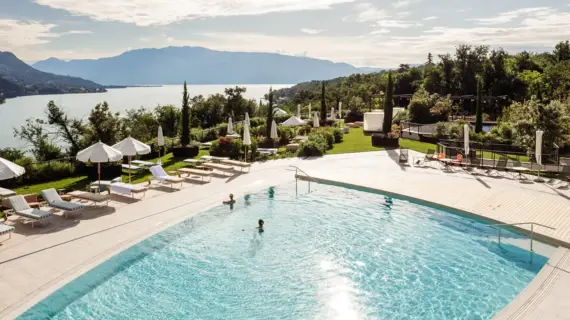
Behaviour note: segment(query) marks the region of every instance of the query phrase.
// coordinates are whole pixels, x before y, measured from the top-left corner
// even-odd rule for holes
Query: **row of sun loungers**
[[[443,163],[445,169],[451,169],[451,166],[457,166],[467,172],[474,174],[483,174],[495,177],[505,177],[509,176],[515,179],[523,180],[528,179],[523,175],[534,170],[524,167],[520,161],[510,159],[506,156],[501,156],[497,162],[490,165],[486,165],[484,159],[480,159],[475,157],[466,161],[461,154],[458,154],[455,159],[451,159],[447,158],[443,155],[436,155],[434,149],[429,149],[424,158],[415,161],[415,166],[425,166],[431,162]],[[552,187],[560,189],[570,187],[570,166],[563,166],[557,178],[552,178],[545,183]]]

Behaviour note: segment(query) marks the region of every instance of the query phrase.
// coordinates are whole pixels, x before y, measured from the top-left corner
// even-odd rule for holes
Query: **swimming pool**
[[[63,287],[22,315],[20,319],[353,319],[489,319],[513,299],[533,278],[548,259],[535,253],[531,261],[529,252],[507,244],[498,245],[496,231],[479,221],[407,201],[335,186],[317,185],[312,193],[295,195],[295,185],[285,185],[250,196],[248,205],[241,198],[232,210],[226,206],[216,207],[150,238],[112,258]],[[255,229],[259,217],[265,220],[265,232],[260,235]],[[520,238],[518,234],[502,231],[504,237]]]

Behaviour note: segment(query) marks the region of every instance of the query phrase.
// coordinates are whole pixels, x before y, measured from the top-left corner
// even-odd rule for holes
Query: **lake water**
[[[13,136],[13,127],[19,128],[30,117],[45,118],[45,107],[51,99],[59,106],[64,108],[71,117],[87,118],[90,111],[96,104],[107,101],[112,111],[117,112],[140,107],[153,108],[159,105],[175,105],[180,107],[181,103],[183,87],[179,85],[169,85],[160,87],[131,88],[121,89],[110,89],[105,93],[26,96],[7,100],[5,104],[0,105],[0,148],[9,147],[16,147],[21,148],[25,147],[25,143]],[[259,101],[269,90],[270,86],[275,90],[292,86],[290,85],[238,85],[247,89],[244,95],[248,99],[252,98]],[[212,94],[223,93],[225,88],[233,87],[237,85],[190,85],[188,89],[190,96],[201,95],[207,96]]]

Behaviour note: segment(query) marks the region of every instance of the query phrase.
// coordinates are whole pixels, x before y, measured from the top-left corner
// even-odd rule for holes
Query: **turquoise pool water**
[[[533,278],[546,262],[546,258],[535,254],[532,260],[529,252],[510,245],[498,245],[495,231],[479,221],[406,201],[340,187],[320,185],[310,194],[302,193],[296,198],[294,184],[274,188],[274,197],[267,191],[252,195],[248,206],[242,198],[231,211],[227,206],[216,207],[144,241],[107,261],[62,288],[22,315],[22,319],[341,319],[489,319],[513,299]],[[266,221],[265,232],[260,235],[255,229],[259,217]],[[504,230],[503,236],[516,238],[521,236]]]

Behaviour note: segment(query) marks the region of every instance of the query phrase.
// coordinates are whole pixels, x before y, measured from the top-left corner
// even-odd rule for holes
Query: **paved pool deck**
[[[234,193],[239,201],[244,194],[259,191],[275,185],[295,181],[295,170],[289,166],[297,166],[315,180],[330,181],[405,196],[502,223],[535,222],[554,227],[556,231],[540,227],[533,229],[537,236],[563,246],[556,250],[549,262],[531,283],[516,299],[497,315],[495,319],[570,319],[570,304],[566,292],[570,285],[570,251],[564,247],[570,247],[570,191],[553,189],[542,183],[521,183],[513,179],[471,175],[464,172],[446,172],[439,169],[414,167],[412,159],[422,155],[410,151],[410,165],[399,165],[397,151],[333,155],[315,159],[286,159],[254,164],[249,173],[225,177],[218,175],[208,184],[186,183],[183,189],[174,191],[164,187],[155,187],[148,191],[146,197],[138,201],[115,195],[108,209],[88,209],[80,215],[72,215],[66,220],[58,212],[48,225],[34,228],[17,220],[13,215],[8,222],[17,228],[11,239],[3,241],[0,246],[0,319],[13,319],[60,287],[119,252],[154,234],[209,208],[220,204],[230,193]],[[299,181],[300,186],[309,182]]]

